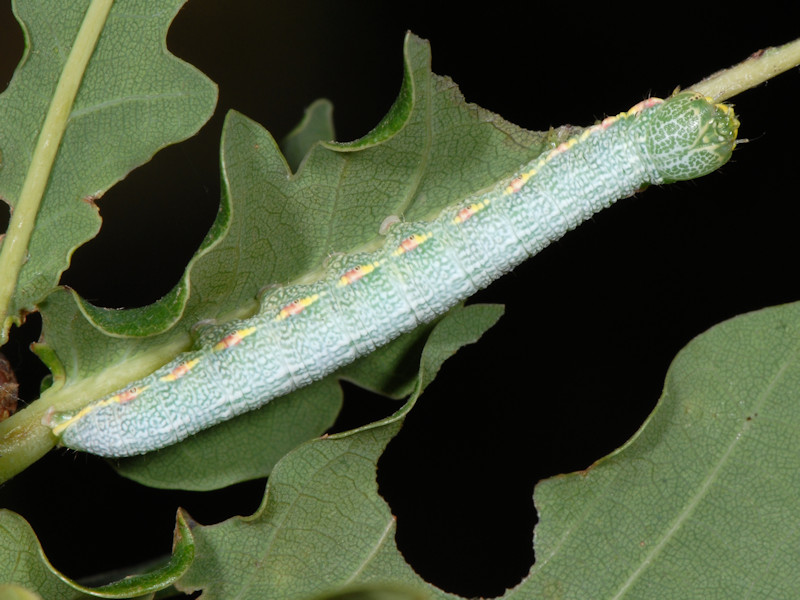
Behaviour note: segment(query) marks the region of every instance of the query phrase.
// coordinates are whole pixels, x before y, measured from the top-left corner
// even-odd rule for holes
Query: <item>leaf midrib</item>
[[[639,566],[623,584],[611,600],[620,600],[646,570],[653,560],[682,527],[700,504],[716,481],[719,474],[727,463],[734,450],[744,438],[743,432],[750,427],[752,422],[744,419],[742,424],[713,468],[704,479],[698,490],[672,522],[670,526],[641,562]],[[783,377],[790,365],[796,363],[800,345],[795,346],[789,356],[776,372],[761,394],[751,410],[759,413],[772,392]]]

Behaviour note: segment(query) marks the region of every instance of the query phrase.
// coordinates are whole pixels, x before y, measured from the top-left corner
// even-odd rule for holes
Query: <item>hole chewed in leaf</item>
[[[533,531],[536,518],[532,497],[536,475],[530,472],[527,416],[520,417],[518,403],[511,397],[494,396],[480,414],[465,408],[465,403],[481,396],[481,385],[463,373],[470,371],[470,361],[481,354],[480,345],[460,348],[458,355],[445,365],[408,416],[401,431],[389,445],[379,464],[378,475],[379,491],[397,519],[396,545],[405,559],[423,580],[448,592],[467,597],[496,597],[519,584],[528,574],[534,562]]]

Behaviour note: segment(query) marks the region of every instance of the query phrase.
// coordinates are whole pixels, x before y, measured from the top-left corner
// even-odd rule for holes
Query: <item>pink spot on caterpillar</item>
[[[485,208],[489,204],[489,200],[483,202],[473,203],[466,207],[461,209],[453,220],[454,224],[460,224],[466,221],[477,213]]]
[[[525,182],[522,178],[514,178],[509,185],[510,190],[513,192],[518,192],[523,186]]]
[[[605,130],[618,120],[618,117],[607,117],[601,121],[600,126],[601,129]]]
[[[532,176],[536,174],[538,168],[544,164],[544,158],[537,163],[537,167],[513,179],[505,189],[505,194],[508,195],[515,193],[521,190],[524,185]]]
[[[627,115],[634,115],[639,113],[646,109],[654,106],[664,102],[661,98],[651,97],[640,102],[635,105],[628,110]]]
[[[348,285],[357,281],[374,270],[380,264],[377,261],[369,264],[360,265],[353,268],[344,273],[339,280],[339,285],[341,286]]]
[[[160,378],[161,381],[174,381],[181,378],[190,372],[192,368],[199,363],[199,359],[193,359],[189,361],[183,362],[175,368],[167,375]]]
[[[393,255],[398,256],[415,249],[432,237],[432,233],[430,232],[426,234],[414,234],[403,240],[395,250]]]
[[[106,402],[110,404],[116,403],[121,404],[125,404],[131,401],[141,394],[146,388],[142,387],[142,388],[133,387],[122,391],[108,398]]]
[[[282,308],[275,320],[282,320],[300,313],[309,306],[319,299],[319,294],[313,294],[313,295],[294,301]]]
[[[48,410],[43,419],[43,423],[51,426],[53,430],[54,435],[60,436],[67,427],[95,411],[114,404],[125,404],[131,402],[150,386],[142,386],[128,388],[106,398],[88,405],[73,415],[54,425],[52,425],[54,418],[53,413]]]
[[[546,158],[547,160],[570,149],[579,142],[579,138],[570,138],[570,139],[558,145],[555,149],[550,152]]]
[[[218,342],[213,348],[214,352],[225,350],[238,344],[246,337],[256,331],[257,327],[249,327],[251,328],[242,329],[228,335]]]

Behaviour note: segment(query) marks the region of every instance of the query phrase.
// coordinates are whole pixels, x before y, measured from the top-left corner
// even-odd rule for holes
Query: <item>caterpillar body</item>
[[[511,269],[616,200],[628,196],[648,184],[660,184],[703,176],[728,161],[735,143],[739,123],[732,109],[696,93],[684,91],[665,100],[651,98],[614,117],[609,117],[521,168],[515,176],[446,208],[431,221],[390,223],[383,246],[374,252],[346,255],[333,259],[318,282],[276,288],[261,298],[261,309],[254,317],[207,328],[194,348],[144,378],[77,411],[49,414],[45,420],[66,447],[116,458],[139,454],[174,444],[199,431],[253,409],[324,376],[439,315]]]

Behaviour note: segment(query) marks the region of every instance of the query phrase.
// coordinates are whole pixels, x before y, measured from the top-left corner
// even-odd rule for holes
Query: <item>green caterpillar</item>
[[[348,255],[332,260],[324,275],[314,283],[274,288],[261,299],[261,309],[254,317],[208,328],[194,348],[129,387],[94,402],[79,411],[50,414],[45,419],[64,446],[105,456],[126,456],[144,453],[178,442],[199,431],[253,409],[320,378],[444,312],[539,251],[595,213],[648,184],[661,184],[704,176],[727,162],[735,145],[739,123],[732,109],[694,92],[682,92],[664,101],[653,97],[614,117],[609,117],[522,168],[516,176],[447,207],[429,222],[391,222],[382,247],[374,252]]]

